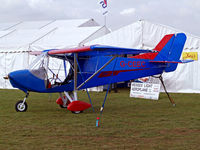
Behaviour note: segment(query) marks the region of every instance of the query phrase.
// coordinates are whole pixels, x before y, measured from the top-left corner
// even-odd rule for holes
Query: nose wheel
[[[28,106],[26,102],[27,97],[28,99],[29,93],[27,92],[25,97],[24,100],[22,100],[18,101],[15,105],[15,110],[18,112],[25,112],[27,110]]]
[[[26,111],[28,107],[27,103],[22,100],[18,101],[15,105],[15,110],[18,112],[25,112]]]

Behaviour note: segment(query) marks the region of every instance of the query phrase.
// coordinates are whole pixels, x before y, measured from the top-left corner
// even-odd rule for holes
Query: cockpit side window
[[[33,61],[34,62],[30,65],[29,70],[32,74],[40,79],[45,80],[47,80],[48,76],[47,74],[48,60],[48,56],[44,53],[40,55]]]

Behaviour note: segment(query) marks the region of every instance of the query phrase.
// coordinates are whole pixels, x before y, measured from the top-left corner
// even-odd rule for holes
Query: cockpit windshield
[[[30,66],[29,69],[32,74],[37,77],[41,79],[46,81],[45,83],[47,87],[49,84],[54,85],[58,83],[61,84],[65,81],[66,77],[69,75],[70,69],[71,68],[70,65],[69,61],[50,57],[46,54],[48,53],[43,53],[37,57]]]
[[[44,53],[40,55],[39,55],[33,62],[29,67],[30,72],[37,77],[43,80],[47,80],[48,76],[47,74],[48,66],[48,58],[46,54]]]

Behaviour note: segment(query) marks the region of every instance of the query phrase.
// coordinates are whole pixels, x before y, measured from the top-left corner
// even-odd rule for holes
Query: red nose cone
[[[82,111],[87,109],[91,107],[91,104],[81,101],[74,101],[68,105],[67,109],[71,111]]]

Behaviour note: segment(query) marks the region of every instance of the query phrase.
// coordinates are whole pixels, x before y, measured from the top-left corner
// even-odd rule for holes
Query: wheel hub
[[[23,111],[25,109],[25,105],[23,103],[19,103],[17,108],[19,109],[17,110]]]

